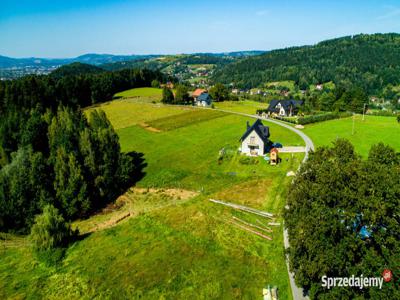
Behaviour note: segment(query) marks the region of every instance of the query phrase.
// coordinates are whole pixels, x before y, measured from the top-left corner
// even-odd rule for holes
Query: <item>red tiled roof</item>
[[[203,93],[207,91],[204,89],[199,89],[199,88],[195,90],[192,94],[193,97],[197,97],[201,95]]]
[[[270,151],[270,153],[274,152],[278,153],[280,151],[276,148],[272,148]]]

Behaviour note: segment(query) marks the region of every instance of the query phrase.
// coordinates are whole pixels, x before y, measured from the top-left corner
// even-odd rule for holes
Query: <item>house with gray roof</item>
[[[284,117],[289,117],[294,116],[298,114],[300,108],[304,105],[304,101],[302,100],[271,100],[271,101],[267,110],[268,113],[278,115]]]
[[[270,136],[269,126],[264,126],[261,120],[257,119],[251,127],[247,121],[246,131],[240,139],[241,143],[241,153],[251,156],[261,156],[265,154],[270,142],[269,138]]]
[[[203,107],[207,106],[211,106],[213,98],[208,94],[209,93],[203,92],[196,98],[194,104],[198,106],[203,106]]]

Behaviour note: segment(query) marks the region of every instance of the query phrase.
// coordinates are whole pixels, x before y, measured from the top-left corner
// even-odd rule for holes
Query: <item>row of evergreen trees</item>
[[[112,200],[137,179],[140,173],[142,160],[135,153],[127,154],[121,153],[118,138],[104,112],[95,110],[91,112],[88,120],[81,111],[61,106],[55,114],[50,111],[42,114],[36,109],[31,110],[27,128],[23,134],[17,151],[12,153],[10,160],[0,171],[0,231],[15,230],[26,231],[32,224],[35,215],[39,213],[44,206],[50,204],[57,208],[67,220],[83,217]]]
[[[164,82],[166,79],[164,75],[158,71],[154,71],[135,69],[126,69],[121,71],[109,72],[103,72],[96,74],[87,73],[81,74],[79,70],[75,71],[77,75],[59,76],[27,76],[16,80],[0,81],[0,114],[15,108],[18,110],[35,108],[39,104],[45,108],[50,108],[54,111],[60,104],[71,107],[83,107],[111,100],[115,93],[127,89],[138,87],[150,86],[153,80]]]
[[[79,108],[95,103],[110,100],[115,92],[134,87],[149,86],[153,80],[164,81],[162,73],[143,70],[125,70],[116,72],[103,72],[99,74],[84,74],[55,77],[51,76],[28,76],[17,80],[0,82],[0,231],[14,231],[27,232],[31,226],[35,216],[41,212],[43,208],[52,205],[58,210],[67,221],[84,216],[113,200],[142,175],[143,159],[138,153],[121,153],[118,137],[103,111],[93,110],[88,118]]]

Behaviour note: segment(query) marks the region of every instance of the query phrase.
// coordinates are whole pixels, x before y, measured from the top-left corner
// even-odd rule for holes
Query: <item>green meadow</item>
[[[234,210],[230,208],[209,202],[211,198],[245,205],[275,213],[274,222],[282,223],[281,215],[290,178],[285,176],[289,170],[296,170],[302,159],[302,154],[282,155],[282,163],[275,167],[268,164],[261,158],[246,160],[238,153],[239,139],[246,129],[246,122],[254,119],[216,111],[166,106],[133,102],[129,100],[117,100],[101,106],[111,120],[119,136],[122,150],[142,152],[146,161],[145,176],[137,185],[141,193],[129,191],[120,199],[130,199],[121,207],[116,205],[111,215],[106,212],[84,220],[74,222],[74,226],[90,234],[69,247],[59,265],[47,266],[37,260],[30,251],[28,238],[22,237],[7,238],[0,246],[0,298],[65,299],[254,299],[262,298],[262,288],[269,284],[278,286],[280,299],[292,299],[284,256],[282,226],[271,227],[272,232],[266,233],[273,240],[267,240],[246,231],[232,224],[233,217],[264,226],[271,220]],[[302,140],[291,132],[276,125],[270,125],[271,139],[286,145],[303,145]],[[130,212],[130,216],[117,224],[111,222],[114,214]],[[221,160],[219,153],[222,148],[226,154]],[[185,191],[191,191],[190,198]],[[90,230],[95,224],[97,229]]]
[[[398,151],[400,151],[400,126],[395,117],[371,116],[365,116],[365,120],[362,120],[362,115],[356,115],[354,121],[354,135],[353,132],[353,117],[349,118],[333,120],[307,125],[305,127],[304,132],[310,136],[316,146],[330,145],[336,138],[344,138],[350,140],[359,154],[365,157],[367,156],[371,146],[380,142],[391,146]]]
[[[114,129],[124,128],[151,121],[171,116],[175,116],[194,110],[190,107],[178,107],[172,110],[170,107],[159,104],[154,104],[150,103],[146,104],[136,102],[130,99],[123,99],[121,100],[116,100],[102,104],[101,107],[107,114],[107,116],[113,125]],[[98,109],[99,105],[95,107],[85,110],[85,114],[89,114],[92,109]]]
[[[268,104],[249,100],[243,100],[239,101],[234,101],[214,102],[215,109],[216,108],[230,111],[237,112],[251,114],[255,114],[258,109],[266,109],[268,106]]]
[[[128,98],[135,101],[140,102],[160,102],[162,98],[162,89],[156,88],[145,87],[143,88],[136,88],[128,90],[115,94],[114,97],[118,99],[118,98],[122,98],[124,99]]]

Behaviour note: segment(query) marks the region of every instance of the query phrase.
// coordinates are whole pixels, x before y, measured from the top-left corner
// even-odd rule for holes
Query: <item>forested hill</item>
[[[66,65],[62,66],[51,73],[51,76],[57,78],[73,75],[97,74],[100,73],[105,72],[105,70],[99,67],[92,65],[76,62],[77,63],[73,63]]]
[[[337,84],[362,86],[368,94],[378,93],[389,84],[395,85],[400,83],[400,34],[390,33],[392,34],[382,34],[350,36],[321,42],[313,46],[296,47],[272,51],[258,56],[253,56],[230,64],[218,70],[213,77],[214,81],[228,84],[232,83],[237,86],[243,88],[261,87],[269,81],[294,80],[303,90],[311,84],[322,83],[332,81]]]

